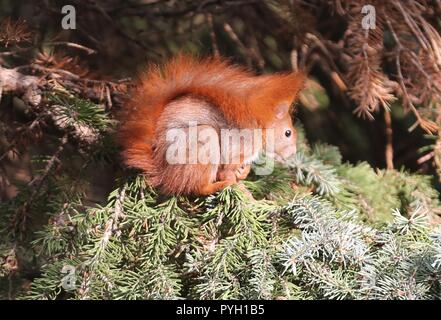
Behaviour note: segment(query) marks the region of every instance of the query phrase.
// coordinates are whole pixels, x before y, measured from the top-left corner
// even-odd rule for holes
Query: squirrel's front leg
[[[220,167],[217,174],[217,178],[218,182],[213,183],[204,187],[205,194],[211,194],[215,192],[223,189],[228,186],[238,183],[239,188],[245,193],[250,200],[255,200],[250,192],[240,181],[246,178],[250,171],[251,165],[243,165],[224,165]]]
[[[236,183],[237,181],[246,179],[249,173],[251,168],[250,164],[243,164],[239,165],[223,165],[223,166],[219,168],[219,170],[217,174],[217,179],[218,181],[229,180],[236,180]]]
[[[199,195],[209,195],[221,190],[242,180],[246,178],[250,171],[251,165],[247,165],[241,164],[243,165],[224,165],[219,168],[217,175],[217,181],[203,186],[199,190]],[[248,193],[250,192],[246,190]]]
[[[236,181],[230,180],[223,180],[225,181],[220,181],[212,183],[209,183],[203,186],[199,189],[199,195],[205,196],[213,194],[235,183],[236,183]]]

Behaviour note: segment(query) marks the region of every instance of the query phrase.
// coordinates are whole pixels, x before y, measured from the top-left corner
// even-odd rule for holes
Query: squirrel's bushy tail
[[[247,92],[252,86],[252,74],[240,68],[229,65],[226,61],[216,58],[198,59],[181,54],[171,60],[163,66],[150,65],[145,73],[141,75],[139,82],[130,99],[120,114],[120,128],[118,134],[118,140],[124,148],[123,157],[126,165],[141,169],[148,173],[155,170],[155,166],[152,160],[152,146],[155,139],[155,131],[157,122],[167,104],[178,97],[188,94],[198,96],[223,110],[225,118],[240,125],[248,123],[250,115],[245,105]]]

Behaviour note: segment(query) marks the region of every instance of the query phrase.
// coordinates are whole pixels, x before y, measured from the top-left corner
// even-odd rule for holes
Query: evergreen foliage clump
[[[89,203],[85,197],[85,188],[79,180],[73,185],[68,173],[47,172],[45,187],[36,191],[31,205],[26,189],[12,200],[1,204],[1,296],[25,299],[270,299],[432,299],[441,297],[441,231],[434,221],[439,208],[438,193],[432,188],[427,177],[400,171],[375,171],[365,163],[354,165],[343,163],[337,148],[323,144],[310,147],[304,137],[302,127],[298,126],[300,133],[298,153],[284,164],[277,164],[272,174],[265,176],[252,175],[243,183],[253,195],[253,200],[237,185],[206,198],[165,197],[149,187],[143,176],[134,174],[119,181],[119,187],[111,192],[106,203],[100,206]],[[43,213],[45,218],[35,221],[36,217],[21,216],[21,222],[30,225],[25,232],[17,222],[17,208],[24,207],[29,211]],[[90,121],[104,123],[102,116],[88,111]],[[40,158],[35,161],[47,170],[47,159]],[[102,157],[92,156],[83,169],[90,163],[102,161]],[[96,144],[105,155],[107,143]]]

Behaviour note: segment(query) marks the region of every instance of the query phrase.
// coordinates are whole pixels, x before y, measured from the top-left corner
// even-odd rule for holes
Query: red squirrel
[[[290,108],[303,84],[304,76],[300,73],[285,73],[257,76],[241,67],[233,65],[219,57],[201,59],[181,54],[173,58],[162,66],[150,65],[146,72],[142,74],[130,100],[122,111],[118,138],[123,148],[122,155],[124,163],[130,167],[141,169],[145,174],[149,184],[167,194],[179,195],[184,194],[209,195],[246,178],[250,170],[250,165],[268,144],[267,132],[272,131],[274,143],[272,152],[276,158],[287,158],[296,152],[296,133],[290,117]],[[199,137],[204,133],[206,137],[208,131],[215,134],[208,149],[209,157],[217,161],[188,161],[192,146],[198,148],[204,140]],[[234,140],[228,139],[225,150],[221,145],[221,134],[235,129],[247,129],[258,134]],[[186,161],[177,163],[169,161],[168,154],[173,148],[182,154]],[[181,137],[174,140],[169,140],[170,132],[182,132]],[[222,159],[228,159],[234,151],[238,155],[235,161],[218,161]],[[196,142],[188,146],[192,130],[196,135]],[[256,137],[262,140],[261,145],[253,143]],[[252,145],[251,151],[243,151]],[[202,151],[196,151],[195,155],[200,155]]]

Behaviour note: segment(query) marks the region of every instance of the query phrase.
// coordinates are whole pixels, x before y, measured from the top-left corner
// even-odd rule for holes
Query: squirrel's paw
[[[251,169],[251,164],[246,165],[244,164],[243,164],[237,168],[235,172],[236,178],[238,180],[242,180],[246,179]]]
[[[230,180],[225,180],[207,184],[201,188],[199,193],[202,195],[210,195],[227,187],[236,183],[236,180],[228,179]]]

